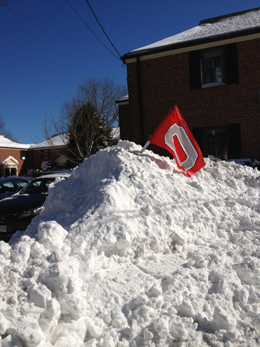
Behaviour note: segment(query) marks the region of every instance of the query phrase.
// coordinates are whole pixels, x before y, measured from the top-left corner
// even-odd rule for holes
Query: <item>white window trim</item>
[[[201,87],[202,88],[212,87],[216,86],[227,85],[226,83],[222,82],[210,82],[212,83],[202,84]]]

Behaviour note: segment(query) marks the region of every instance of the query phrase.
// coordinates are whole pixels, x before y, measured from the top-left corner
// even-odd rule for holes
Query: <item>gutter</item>
[[[257,29],[243,30],[232,33],[227,33],[194,40],[187,41],[175,43],[167,45],[154,48],[143,49],[138,50],[127,53],[120,58],[125,64],[127,59],[140,57],[143,56],[147,56],[152,54],[164,52],[191,47],[197,46],[203,44],[211,43],[220,41],[224,39],[229,39],[249,36],[250,35],[259,34],[260,39],[260,27],[255,28]]]

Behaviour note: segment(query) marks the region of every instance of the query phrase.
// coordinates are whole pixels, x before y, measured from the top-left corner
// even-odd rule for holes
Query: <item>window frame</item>
[[[242,149],[241,144],[242,139],[241,136],[241,123],[229,123],[231,124],[223,125],[219,126],[219,125],[207,127],[196,127],[191,130],[202,152],[205,157],[212,156],[208,151],[209,150],[206,138],[211,131],[219,132],[226,132],[227,155],[229,159],[237,159],[241,158]]]
[[[226,85],[226,58],[225,49],[222,47],[212,47],[214,48],[205,49],[200,51],[200,60],[201,82],[201,88],[212,87],[210,86]],[[214,59],[214,63],[215,65],[217,58],[220,62],[216,68],[205,66],[213,63],[209,61]],[[220,68],[221,66],[221,81],[217,81],[217,76],[213,76],[217,74],[216,69]],[[210,55],[207,58],[206,55]],[[208,83],[206,80],[208,80],[209,79]],[[207,72],[207,77],[206,75]]]
[[[200,89],[208,87],[227,85],[237,83],[239,83],[238,59],[237,54],[237,46],[236,42],[231,44],[225,45],[191,51],[189,53],[189,62],[190,84],[190,90],[196,89]],[[202,70],[201,55],[205,52],[220,50],[223,50],[224,68],[224,82],[215,82],[203,84],[202,81]]]

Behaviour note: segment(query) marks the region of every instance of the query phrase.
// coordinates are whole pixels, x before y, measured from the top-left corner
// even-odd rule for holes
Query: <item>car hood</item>
[[[15,213],[19,214],[25,211],[26,211],[42,206],[47,196],[44,194],[18,194],[20,193],[13,195],[12,197],[6,198],[0,201],[0,215],[3,214],[8,214]]]

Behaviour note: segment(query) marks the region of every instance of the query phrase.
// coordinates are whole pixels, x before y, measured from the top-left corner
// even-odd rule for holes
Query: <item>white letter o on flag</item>
[[[175,154],[178,162],[180,166],[184,167],[185,171],[187,171],[191,169],[195,164],[198,157],[198,154],[184,128],[175,124],[169,128],[165,135],[164,140],[166,145],[170,147]],[[177,136],[179,142],[182,148],[185,153],[187,158],[182,162],[181,163],[177,152],[175,146],[173,139],[174,136]]]

